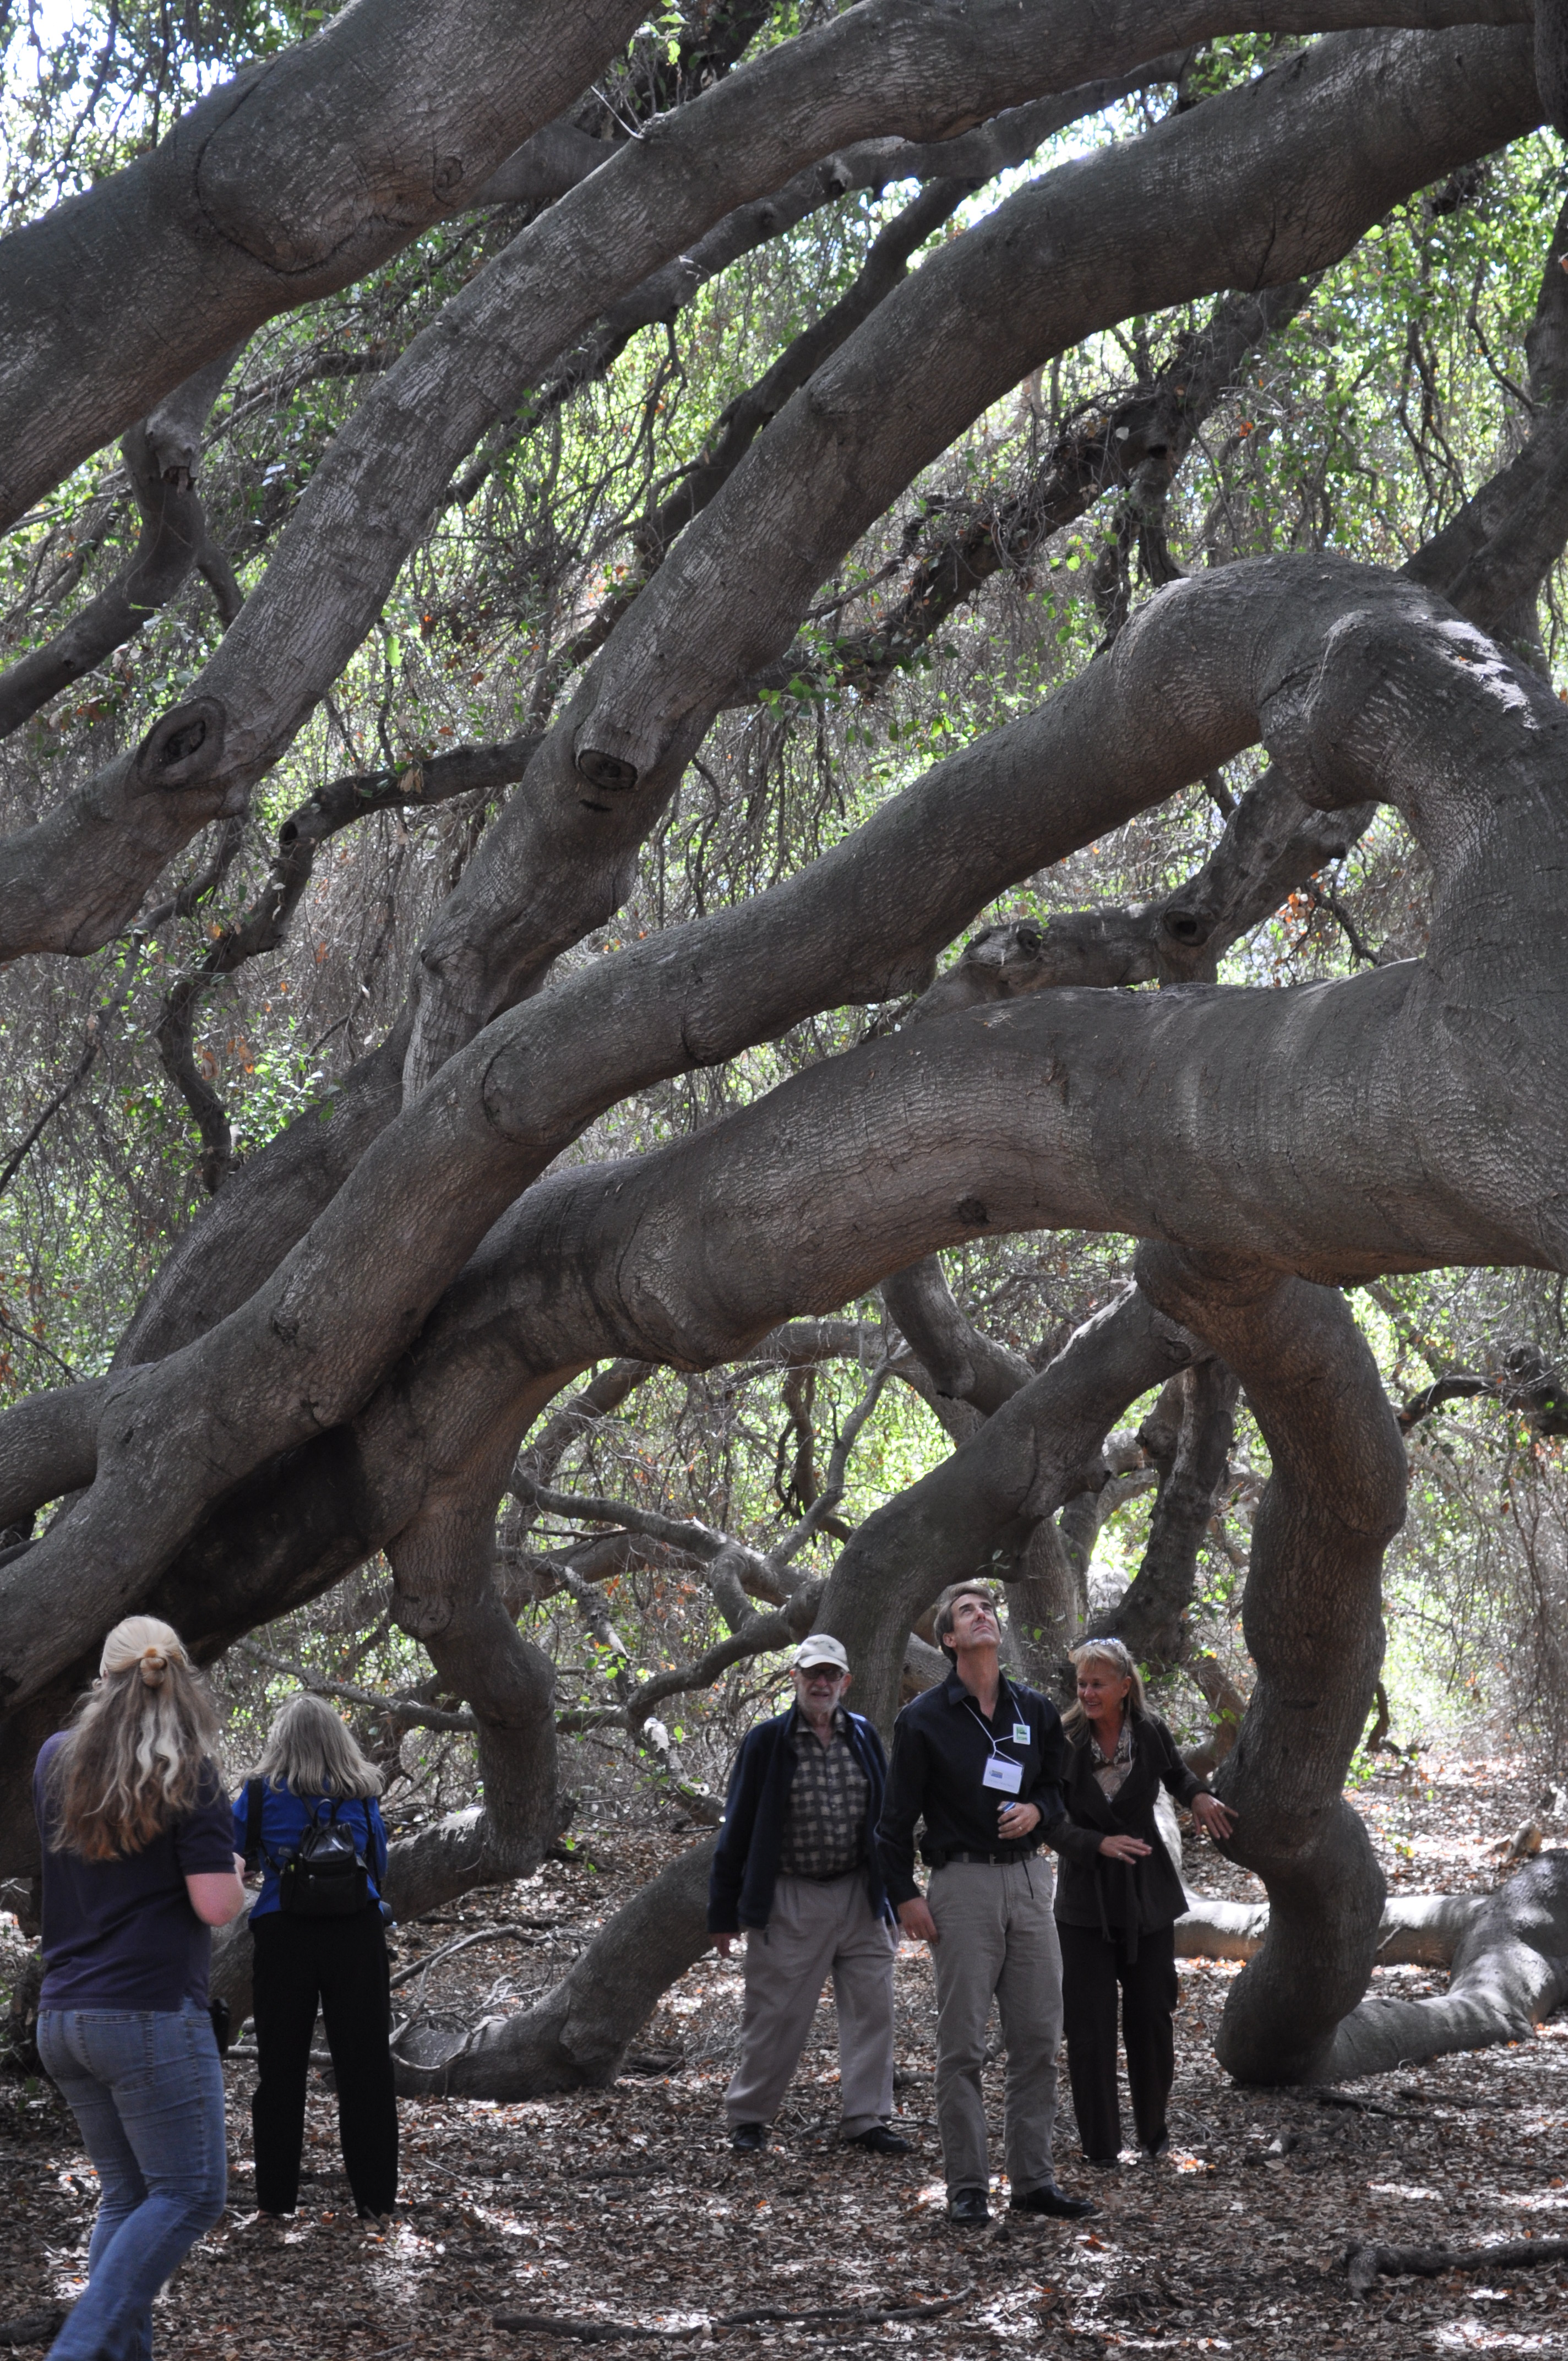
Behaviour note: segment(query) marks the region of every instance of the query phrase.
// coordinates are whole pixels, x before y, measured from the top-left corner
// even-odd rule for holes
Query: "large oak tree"
[[[426,1651],[444,1703],[423,1713],[474,1736],[483,1801],[400,1843],[391,1874],[402,1913],[532,1868],[563,1826],[553,1666],[521,1629],[500,1504],[555,1503],[534,1425],[586,1370],[585,1417],[603,1415],[651,1370],[865,1357],[865,1324],[825,1317],[882,1288],[881,1365],[923,1394],[955,1447],[852,1531],[825,1579],[795,1561],[833,1522],[843,1468],[771,1551],[591,1500],[575,1510],[699,1562],[729,1637],[619,1700],[621,1723],[820,1622],[844,1637],[881,1719],[932,1665],[914,1630],[946,1581],[999,1566],[1029,1668],[1046,1679],[1085,1614],[1080,1540],[1107,1513],[1107,1436],[1154,1388],[1168,1411],[1147,1550],[1118,1622],[1151,1663],[1177,1662],[1240,1393],[1269,1454],[1245,1598],[1255,1686],[1220,1780],[1273,1915],[1226,2011],[1221,2058],[1244,2079],[1310,2079],[1421,2039],[1359,2010],[1385,1927],[1383,1882],[1342,1787],[1382,1665],[1381,1566],[1404,1511],[1409,1447],[1345,1290],[1469,1266],[1568,1272],[1561,1144],[1568,1104],[1568,737],[1540,609],[1568,532],[1564,238],[1520,162],[1568,105],[1560,0],[879,0],[795,12],[716,0],[652,30],[618,7],[356,0],[307,41],[233,63],[163,134],[0,239],[0,503],[16,529],[0,920],[19,1027],[93,978],[89,1027],[4,1176],[94,1093],[138,1026],[200,1137],[201,1211],[143,1223],[165,1250],[83,1375],[30,1390],[0,1418],[0,1872],[32,1866],[27,1772],[117,1616],[169,1613],[212,1660],[384,1554],[398,1626]],[[406,2073],[497,2096],[610,2071],[662,1989],[703,1947],[699,1847],[607,1930],[548,2001],[446,2055],[416,2035]],[[203,1013],[286,960],[356,840],[391,815],[399,846],[374,946],[349,948],[337,1059],[293,1113],[240,1141]],[[1358,264],[1400,335],[1412,521],[1337,515],[1320,418],[1255,388]],[[1057,1231],[1141,1241],[1113,1300],[1029,1358],[967,1316],[934,1257],[958,1245]],[[1442,270],[1396,225],[1442,222],[1512,170],[1511,248],[1477,265],[1467,315],[1504,415],[1455,456],[1429,346]],[[953,751],[895,779],[865,760],[874,724],[958,620],[1013,596],[1007,706],[971,672],[942,728]],[[1368,951],[1327,879],[1393,816],[1422,907],[1419,956]],[[1360,969],[1267,990],[1221,966],[1293,896],[1343,917]],[[447,749],[413,716],[407,638],[514,684],[492,737]],[[1156,844],[1146,893],[1038,919],[997,906],[1135,823]],[[761,290],[722,409],[692,423],[700,321],[742,283]],[[1295,522],[1252,538],[1234,515],[1266,435],[1298,466]],[[630,1122],[677,1078],[712,1076],[708,1114],[635,1154]],[[1332,415],[1341,456],[1380,397],[1371,360]],[[788,800],[789,733],[818,751],[810,824]],[[409,831],[450,810],[445,861],[403,875]],[[974,484],[1020,388],[1029,450]],[[725,822],[715,763],[747,780],[748,840]],[[1483,287],[1524,357],[1497,358],[1480,321]],[[797,1071],[761,1088],[762,1046],[790,1040]]]

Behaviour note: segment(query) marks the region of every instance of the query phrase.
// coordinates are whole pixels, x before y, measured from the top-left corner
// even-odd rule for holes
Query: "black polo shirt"
[[[1062,1817],[1060,1785],[1066,1750],[1059,1716],[1050,1701],[1025,1686],[1001,1678],[994,1716],[987,1720],[955,1671],[913,1701],[897,1716],[885,1799],[876,1832],[887,1894],[896,1906],[920,1892],[914,1876],[915,1827],[924,1817],[921,1856],[933,1868],[959,1851],[1021,1859],[1036,1850],[1041,1840],[1039,1827],[1022,1841],[1006,1844],[998,1838],[998,1807],[1015,1802],[1036,1805],[1042,1826]],[[983,1773],[993,1752],[1022,1766],[1022,1784],[1014,1795],[983,1784]],[[1026,1730],[1026,1741],[1014,1737],[1015,1730]]]

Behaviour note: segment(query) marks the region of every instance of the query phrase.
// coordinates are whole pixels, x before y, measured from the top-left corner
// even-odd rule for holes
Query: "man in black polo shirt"
[[[1005,2151],[1012,2212],[1078,2218],[1099,2209],[1056,2189],[1051,2148],[1062,2018],[1060,1953],[1053,1917],[1051,1872],[1037,1853],[1041,1826],[1062,1813],[1059,1783],[1065,1752],[1059,1716],[1047,1698],[1001,1675],[999,1623],[991,1592],[968,1584],[950,1587],[938,1601],[934,1630],[953,1667],[945,1680],[913,1701],[897,1718],[886,1796],[877,1834],[886,1887],[905,1934],[932,1944],[938,1998],[937,2113],[952,2221],[978,2224],[989,2219],[987,2133],[981,2080],[990,2004],[996,1999],[1006,2053]],[[922,1855],[934,1872],[923,1898],[914,1876],[915,1829],[923,1817]]]

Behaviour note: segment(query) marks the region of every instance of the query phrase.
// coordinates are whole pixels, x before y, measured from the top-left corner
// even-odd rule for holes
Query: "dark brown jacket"
[[[1097,1927],[1107,1936],[1124,1929],[1135,1952],[1136,1933],[1168,1927],[1188,1908],[1184,1889],[1156,1824],[1154,1807],[1159,1784],[1163,1784],[1179,1804],[1187,1805],[1207,1787],[1183,1763],[1167,1727],[1153,1715],[1135,1718],[1133,1766],[1116,1796],[1107,1800],[1094,1777],[1088,1728],[1069,1736],[1062,1786],[1066,1815],[1043,1828],[1044,1840],[1060,1856],[1054,1915],[1063,1924]],[[1102,1837],[1113,1834],[1134,1835],[1152,1847],[1148,1856],[1132,1864],[1109,1860],[1098,1850]]]

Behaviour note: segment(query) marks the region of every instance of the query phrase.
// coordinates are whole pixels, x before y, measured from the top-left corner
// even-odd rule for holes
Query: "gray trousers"
[[[1052,1905],[1052,1878],[1047,1860],[1038,1855],[1028,1861],[1004,1864],[952,1862],[932,1873],[927,1899],[939,1936],[933,1953],[938,2002],[937,2115],[948,2191],[989,2188],[987,2130],[981,2080],[990,2004],[997,2000],[1005,2054],[1005,2167],[1014,2197],[1051,2182],[1058,2055],[1062,2035],[1061,1962]]]
[[[839,2029],[840,2136],[850,2139],[885,2121],[893,2112],[894,1936],[889,1925],[872,1913],[863,1870],[827,1883],[780,1874],[767,1927],[747,1930],[741,2055],[724,2103],[729,2124],[772,2123],[806,2042],[825,1981],[831,1971]]]

